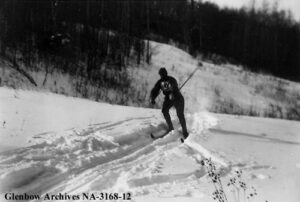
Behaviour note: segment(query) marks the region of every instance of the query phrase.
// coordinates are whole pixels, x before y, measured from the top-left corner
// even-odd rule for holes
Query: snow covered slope
[[[299,122],[219,115],[203,112],[196,112],[187,115],[187,123],[191,134],[186,144],[181,144],[178,140],[181,134],[177,118],[173,116],[176,128],[174,132],[164,138],[154,141],[149,136],[150,131],[158,131],[164,128],[163,119],[159,110],[154,110],[112,105],[52,94],[0,88],[0,140],[1,144],[0,163],[0,201],[6,201],[4,197],[6,193],[26,194],[36,194],[42,198],[49,194],[55,194],[82,195],[82,193],[121,193],[130,192],[132,201],[144,202],[149,201],[213,201],[212,196],[214,187],[201,160],[211,158],[218,169],[222,174],[222,180],[225,184],[234,174],[236,170],[243,170],[244,179],[249,186],[255,185],[258,195],[253,201],[266,201],[279,202],[286,201],[295,202],[299,201],[299,195],[297,187],[299,187],[300,151],[300,126]],[[229,201],[234,201],[234,196],[226,186],[225,188]]]
[[[153,54],[151,67],[144,71],[139,69],[141,81],[147,81],[150,83],[148,91],[152,87],[155,81],[158,77],[157,73],[159,68],[163,66],[166,67],[170,74],[177,78],[180,85],[183,84],[193,70],[198,67],[199,60],[203,65],[194,76],[185,86],[182,90],[184,97],[185,95],[187,109],[191,111],[204,109],[219,113],[224,113],[261,116],[294,119],[299,115],[300,99],[300,84],[286,80],[267,75],[251,72],[241,66],[226,64],[217,65],[212,63],[196,59],[184,51],[170,45],[154,42],[151,45]],[[139,79],[139,76],[134,77]]]
[[[96,86],[89,81],[85,82],[84,90],[80,91],[78,86],[83,86],[81,78],[63,73],[56,70],[48,75],[44,71],[45,68],[42,63],[37,64],[39,71],[32,71],[29,66],[26,71],[32,76],[38,85],[38,88],[33,88],[31,84],[21,75],[10,67],[8,63],[0,59],[0,86],[8,86],[17,89],[26,89],[43,90],[76,97],[86,97],[92,100],[99,100],[111,103],[121,103],[125,105],[147,107],[150,91],[154,84],[159,78],[158,69],[164,66],[168,70],[169,74],[175,77],[181,86],[193,70],[197,67],[200,60],[203,64],[191,80],[185,86],[182,90],[186,103],[186,109],[191,112],[204,109],[212,112],[245,115],[271,117],[300,120],[300,84],[271,76],[251,72],[240,66],[228,64],[221,64],[217,65],[210,62],[194,58],[186,52],[171,45],[154,42],[151,42],[151,65],[144,63],[137,66],[135,60],[129,62],[127,70],[128,76],[131,83],[128,89],[120,91],[113,89]]]

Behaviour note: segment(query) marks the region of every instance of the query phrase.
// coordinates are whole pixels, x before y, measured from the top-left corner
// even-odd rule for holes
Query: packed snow
[[[180,143],[181,131],[176,115],[172,111],[172,117],[176,129],[163,138],[155,140],[150,139],[150,132],[163,130],[165,126],[160,110],[127,107],[94,102],[82,99],[47,93],[9,89],[0,87],[0,138],[1,142],[0,163],[0,201],[8,201],[4,198],[6,193],[26,194],[38,194],[42,199],[30,201],[43,201],[47,194],[57,194],[80,195],[84,193],[130,193],[132,201],[142,202],[153,201],[184,201],[188,202],[199,201],[214,201],[212,195],[215,190],[207,171],[201,162],[205,159],[211,159],[221,177],[229,201],[236,201],[236,194],[226,184],[238,169],[243,171],[243,179],[249,188],[253,185],[257,192],[257,197],[245,201],[299,202],[300,196],[298,190],[300,179],[300,155],[300,122],[280,120],[215,114],[202,111],[196,111],[186,114],[187,124],[191,134],[184,144]],[[75,201],[85,201],[81,199]]]

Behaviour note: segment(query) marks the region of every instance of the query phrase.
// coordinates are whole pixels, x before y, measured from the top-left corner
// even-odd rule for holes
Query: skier
[[[185,140],[189,135],[187,131],[186,123],[184,115],[184,98],[180,92],[176,79],[170,76],[168,76],[168,74],[167,70],[163,67],[159,69],[159,74],[161,78],[161,79],[158,80],[151,92],[151,104],[155,105],[155,100],[158,95],[159,95],[161,89],[165,97],[163,104],[162,111],[162,112],[168,126],[168,132],[169,132],[174,129],[171,120],[169,112],[170,108],[173,106],[175,107],[182,129],[182,133]]]

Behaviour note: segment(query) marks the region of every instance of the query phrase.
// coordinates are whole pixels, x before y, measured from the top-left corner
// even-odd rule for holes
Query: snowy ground
[[[164,126],[160,111],[140,108],[126,107],[93,102],[81,99],[62,96],[54,94],[29,91],[18,91],[0,87],[0,149],[0,201],[5,201],[4,194],[9,192],[20,193],[37,194],[43,197],[47,193],[51,194],[66,193],[70,195],[101,192],[114,193],[131,192],[133,201],[143,202],[152,201],[213,201],[212,196],[214,186],[200,162],[203,158],[211,158],[219,171],[222,171],[221,179],[224,185],[229,201],[245,201],[236,198],[230,187],[225,186],[236,170],[243,170],[243,179],[249,188],[253,185],[256,189],[258,194],[255,198],[247,201],[296,202],[300,200],[298,189],[300,185],[300,122],[212,114],[204,112],[195,112],[186,116],[191,135],[186,145],[179,143],[180,130],[176,116],[174,120],[177,130],[165,138],[154,141],[149,138],[150,131],[160,131]]]

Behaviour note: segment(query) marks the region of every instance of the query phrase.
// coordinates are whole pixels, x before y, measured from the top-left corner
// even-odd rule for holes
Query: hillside
[[[155,42],[151,42],[151,65],[144,64],[136,65],[134,61],[129,62],[128,68],[119,72],[114,76],[114,70],[106,73],[118,83],[114,88],[99,85],[73,74],[73,76],[55,69],[48,73],[46,73],[42,63],[38,71],[34,71],[29,68],[23,67],[32,77],[38,85],[38,87],[32,87],[33,85],[25,78],[12,68],[10,63],[0,59],[1,86],[7,86],[16,89],[31,89],[57,93],[75,97],[84,97],[94,100],[133,106],[140,106],[147,107],[149,103],[149,94],[151,89],[159,77],[157,73],[159,68],[163,66],[167,68],[169,74],[178,79],[179,84],[182,84],[189,75],[198,65],[200,60],[203,64],[192,79],[185,86],[182,91],[186,99],[186,110],[191,111],[201,109],[205,109],[211,112],[278,118],[300,120],[300,84],[268,75],[251,72],[242,67],[229,64],[223,64],[217,65],[210,62],[196,59],[184,51],[173,46]],[[127,75],[124,79],[119,75]],[[124,85],[118,84],[123,82]]]
[[[149,65],[151,56],[148,44],[144,39],[167,43],[174,41],[193,55],[201,54],[208,59],[216,54],[235,64],[242,64],[253,71],[263,71],[279,77],[300,82],[299,61],[300,48],[299,44],[300,24],[294,18],[290,11],[280,9],[277,1],[260,3],[255,1],[248,2],[246,6],[240,9],[222,8],[216,4],[205,1],[188,0],[164,1],[151,0],[143,1],[120,0],[100,1],[82,1],[74,2],[54,0],[33,1],[23,0],[0,1],[0,56],[9,57],[11,61],[21,60],[26,64],[34,69],[36,63],[43,62],[52,64],[58,69],[72,73],[86,74],[92,78],[103,64],[108,68],[121,68],[127,65],[130,54],[134,52],[137,65],[144,59]],[[81,62],[87,67],[81,70]]]
[[[271,4],[264,0],[261,4],[253,0],[240,9],[219,6],[208,1],[184,0],[165,1],[149,0],[144,1],[134,0],[81,0],[77,1],[55,0],[0,0],[0,202],[85,202],[89,201],[176,202],[299,202],[300,172],[300,24],[289,10],[281,10],[278,0]],[[156,83],[160,85],[162,91],[155,101],[149,98]],[[176,82],[161,71],[162,81],[158,73],[163,66],[177,82],[184,99],[177,93]],[[171,118],[175,130],[168,130]],[[170,106],[170,116],[166,112]]]

